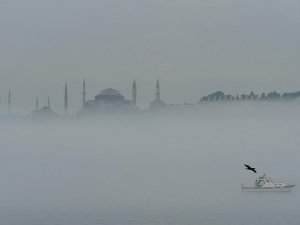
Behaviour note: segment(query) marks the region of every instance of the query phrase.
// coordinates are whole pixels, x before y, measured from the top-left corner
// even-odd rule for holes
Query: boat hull
[[[295,188],[295,185],[287,185],[283,187],[256,187],[244,186],[242,185],[241,187],[242,191],[253,192],[287,192],[291,191],[294,186]]]

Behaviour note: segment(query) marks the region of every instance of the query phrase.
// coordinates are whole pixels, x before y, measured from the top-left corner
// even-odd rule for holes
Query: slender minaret
[[[64,110],[66,114],[68,110],[68,88],[67,83],[65,83],[64,96]]]
[[[134,79],[132,86],[132,102],[135,106],[136,105],[137,99],[137,89],[136,82]]]
[[[156,82],[156,100],[160,100],[160,84],[158,79]]]
[[[82,95],[82,107],[84,107],[86,103],[86,85],[85,80],[83,80]]]
[[[12,96],[11,89],[9,89],[8,94],[8,100],[7,98],[8,102],[7,100],[8,106],[8,112],[11,112],[11,110]]]
[[[38,111],[39,109],[39,99],[40,98],[36,97],[35,102],[35,110]]]
[[[51,105],[50,98],[48,95],[48,109],[51,109]]]

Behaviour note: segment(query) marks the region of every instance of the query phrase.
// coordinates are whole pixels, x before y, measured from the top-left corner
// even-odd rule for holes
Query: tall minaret
[[[160,84],[158,79],[156,82],[156,100],[160,100]]]
[[[50,97],[48,95],[48,108],[51,109]]]
[[[136,82],[134,79],[132,86],[132,102],[135,106],[136,105],[137,99],[137,89]]]
[[[86,85],[85,80],[83,80],[82,95],[82,107],[84,107],[86,103]]]
[[[39,109],[39,99],[40,98],[36,97],[35,102],[35,110],[38,111]]]
[[[7,98],[8,102],[7,100],[8,106],[8,112],[11,112],[12,96],[11,89],[9,89],[8,94],[8,100]]]
[[[68,88],[67,83],[65,83],[64,96],[64,110],[66,114],[68,110]]]

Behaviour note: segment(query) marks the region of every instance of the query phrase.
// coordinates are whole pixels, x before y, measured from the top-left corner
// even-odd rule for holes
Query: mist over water
[[[108,225],[167,224],[205,224],[212,225],[235,224],[239,225],[262,224],[299,224],[299,190],[300,180],[299,165],[300,127],[299,118],[300,106],[298,102],[286,104],[282,103],[262,104],[218,104],[201,106],[197,111],[182,111],[175,114],[101,117],[86,120],[37,122],[27,121],[1,121],[0,164],[0,216],[2,224],[31,224],[87,225],[102,224]],[[256,167],[259,174],[266,173],[278,180],[298,185],[291,193],[251,193],[241,192],[240,184],[253,183],[256,176],[243,169],[243,163],[248,163]]]

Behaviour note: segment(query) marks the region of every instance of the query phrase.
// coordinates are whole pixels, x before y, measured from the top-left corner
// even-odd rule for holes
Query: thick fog
[[[0,215],[2,224],[49,224],[66,225],[101,224],[110,225],[123,224],[127,225],[148,224],[206,224],[210,225],[237,224],[269,224],[283,224],[294,225],[299,224],[299,187],[288,193],[249,193],[241,191],[241,184],[252,184],[256,176],[243,168],[243,163],[248,163],[256,167],[260,175],[265,172],[276,180],[300,185],[299,163],[300,151],[299,101],[292,103],[254,103],[201,105],[196,111],[183,111],[166,115],[107,116],[86,120],[36,122],[30,121],[8,121],[1,119],[0,140],[0,198]]]

